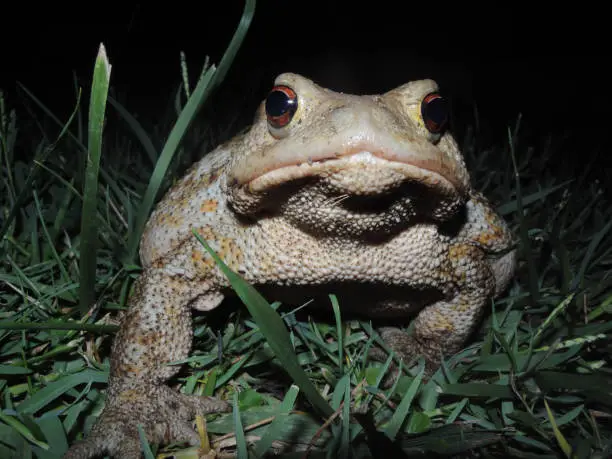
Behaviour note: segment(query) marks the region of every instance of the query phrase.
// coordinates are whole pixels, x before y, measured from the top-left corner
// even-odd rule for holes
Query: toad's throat
[[[249,178],[244,183],[251,192],[258,193],[291,181],[315,177],[336,183],[339,190],[344,188],[348,192],[356,194],[371,194],[388,190],[406,182],[417,182],[439,191],[443,194],[454,194],[463,187],[454,170],[444,160],[444,154],[426,155],[413,153],[397,155],[381,150],[371,151],[359,150],[349,154],[322,154],[318,156],[307,156],[304,161],[298,154],[293,159],[289,158],[273,167],[271,164],[263,170],[251,170],[249,174],[235,177],[240,184],[242,178]]]

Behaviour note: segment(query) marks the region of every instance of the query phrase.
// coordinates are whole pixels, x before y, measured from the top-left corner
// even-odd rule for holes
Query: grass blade
[[[158,155],[157,150],[153,144],[150,137],[140,123],[125,107],[112,97],[108,97],[109,104],[115,109],[128,125],[142,146],[144,151],[152,164],[155,165]]]
[[[245,459],[249,457],[247,448],[247,444],[245,435],[241,419],[238,398],[238,394],[236,391],[234,394],[233,413],[234,429],[236,440],[237,457]]]
[[[155,457],[148,442],[146,435],[141,424],[138,424],[137,428],[140,441],[141,448],[143,452],[144,456],[144,459],[155,459]]]
[[[16,418],[5,414],[0,411],[0,420],[17,431],[20,434],[30,442],[43,449],[48,451],[49,446],[45,443],[38,440],[26,426]]]
[[[256,0],[246,0],[245,7],[239,23],[232,39],[219,64],[215,78],[214,85],[213,90],[222,82],[234,59],[244,39],[252,21],[254,15],[256,4]]]
[[[219,75],[213,65],[205,71],[187,102],[169,135],[167,140],[156,164],[142,201],[134,228],[130,234],[130,239],[128,243],[128,257],[124,262],[129,264],[135,262],[140,238],[161,186],[162,181],[173,157],[185,133],[198,112],[215,88],[220,84],[243,40],[247,30],[250,25],[254,11],[255,0],[247,0],[246,6],[235,34],[222,59],[219,68]]]
[[[566,457],[571,458],[572,456],[572,449],[570,445],[558,428],[555,418],[549,406],[548,402],[544,399],[544,403],[549,421],[553,430],[556,439],[560,447],[566,456]]]
[[[255,447],[255,455],[262,458],[264,455],[272,445],[273,441],[281,437],[280,433],[285,426],[285,420],[292,410],[298,395],[299,389],[296,385],[292,385],[285,395],[284,399],[279,406],[273,420],[262,437]]]
[[[281,317],[257,291],[229,268],[199,234],[194,229],[194,234],[217,264],[228,279],[232,287],[252,315],[273,351],[280,361],[287,372],[304,393],[310,402],[327,418],[333,414],[333,410],[316,389],[300,365],[294,353],[289,334]]]
[[[343,325],[341,317],[340,305],[339,304],[336,295],[329,295],[331,301],[335,319],[336,323],[337,340],[338,350],[338,357],[339,373],[344,373],[343,365],[344,361],[344,357],[343,352],[344,352],[343,333]]]
[[[103,43],[101,44],[95,64],[91,94],[89,116],[89,128],[88,151],[85,182],[84,186],[81,225],[81,240],[80,244],[81,256],[79,267],[81,283],[79,292],[80,302],[80,309],[83,314],[90,308],[95,298],[95,288],[96,276],[98,226],[97,219],[98,181],[106,103],[108,92],[111,68]]]
[[[43,164],[54,150],[57,143],[66,133],[69,133],[68,128],[78,111],[79,103],[78,99],[75,107],[68,120],[63,126],[61,131],[54,143],[38,152],[32,162],[29,174],[18,195],[15,202],[0,228],[0,240],[3,240],[11,224],[19,212],[21,211],[24,204],[28,198],[35,180],[38,176]]]
[[[399,405],[395,411],[385,431],[388,437],[395,440],[400,430],[408,416],[415,396],[420,386],[424,374],[425,368],[423,364],[421,364],[417,375],[410,384],[409,388],[404,395]]]
[[[71,375],[49,384],[45,387],[20,404],[18,408],[18,412],[24,414],[33,414],[48,404],[55,401],[61,395],[80,384],[87,383],[106,383],[108,378],[107,373],[91,369],[88,369]]]

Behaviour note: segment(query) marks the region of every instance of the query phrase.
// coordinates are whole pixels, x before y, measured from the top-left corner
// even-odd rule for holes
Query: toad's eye
[[[448,119],[448,105],[446,100],[439,93],[429,93],[423,100],[421,104],[421,112],[422,118],[427,129],[432,133],[441,133],[447,125]]]
[[[265,102],[265,109],[268,122],[272,128],[282,128],[288,125],[291,121],[298,107],[298,99],[297,95],[293,89],[287,86],[281,85],[276,85],[268,95]]]

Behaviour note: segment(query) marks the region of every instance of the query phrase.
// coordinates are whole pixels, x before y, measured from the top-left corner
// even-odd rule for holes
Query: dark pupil
[[[269,116],[273,117],[277,117],[281,116],[287,112],[293,104],[293,101],[289,98],[287,94],[282,91],[277,90],[270,93],[266,100],[266,112]]]
[[[446,122],[448,114],[448,109],[446,100],[443,98],[436,98],[426,104],[425,110],[426,112],[426,117],[435,123],[440,126]]]

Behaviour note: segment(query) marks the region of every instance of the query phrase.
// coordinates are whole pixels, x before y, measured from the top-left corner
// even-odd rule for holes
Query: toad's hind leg
[[[199,439],[191,424],[197,413],[229,411],[229,404],[211,397],[190,396],[176,392],[164,385],[165,381],[177,373],[180,367],[168,363],[186,358],[190,350],[192,335],[190,303],[199,296],[207,293],[205,287],[166,275],[160,271],[149,270],[137,280],[130,301],[131,306],[123,319],[112,348],[110,377],[106,405],[100,417],[87,438],[71,447],[64,459],[89,458],[108,452],[111,456],[123,459],[140,459],[140,444],[137,427],[141,424],[150,443],[181,441],[197,444]]]

